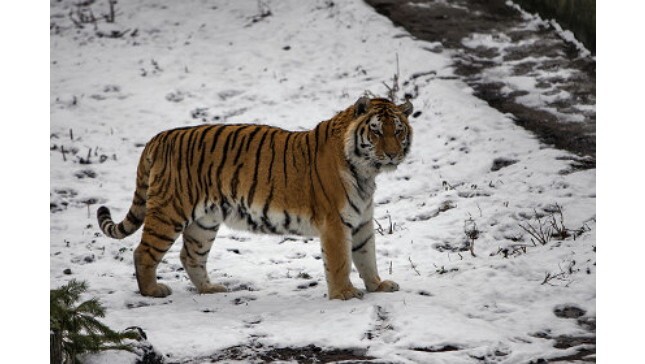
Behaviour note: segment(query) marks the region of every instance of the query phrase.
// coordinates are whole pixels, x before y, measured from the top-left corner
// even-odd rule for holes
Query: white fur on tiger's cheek
[[[377,133],[382,134],[382,122],[378,116],[373,116],[370,120],[368,124],[370,130]]]

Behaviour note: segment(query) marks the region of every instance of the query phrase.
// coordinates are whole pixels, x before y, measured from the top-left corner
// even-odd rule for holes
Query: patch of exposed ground
[[[455,74],[473,88],[474,94],[499,111],[513,115],[514,122],[537,135],[543,143],[584,156],[595,158],[595,59],[572,43],[565,41],[550,23],[536,20],[507,4],[505,0],[457,0],[453,1],[423,0],[408,1],[396,0],[365,0],[368,4],[419,39],[441,43],[442,47],[433,47],[431,51],[440,52],[445,48],[452,52]],[[586,165],[592,169],[595,163]]]
[[[373,361],[374,357],[366,356],[366,349],[324,349],[314,345],[310,345],[303,347],[287,347],[283,348],[265,347],[257,342],[253,344],[230,347],[210,356],[183,362],[180,362],[184,364],[195,363],[214,363],[226,361],[237,360],[252,363],[262,363],[282,361],[293,361],[304,364],[313,363],[330,363],[334,362],[353,363],[361,363]]]

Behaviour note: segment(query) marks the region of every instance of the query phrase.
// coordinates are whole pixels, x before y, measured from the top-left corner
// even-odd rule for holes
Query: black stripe
[[[244,135],[246,136],[243,136],[238,146],[238,148],[234,158],[233,163],[234,165],[238,164],[240,158],[242,154],[242,150],[243,150],[245,142],[248,138],[248,136]],[[236,143],[236,141],[234,137],[232,144],[232,147],[234,147]]]
[[[155,217],[155,219],[159,220],[161,222],[166,225],[173,225],[171,226],[181,225],[181,223],[179,222],[174,221],[171,219],[165,216],[160,214],[156,214]],[[183,226],[182,229],[183,231]]]
[[[175,238],[171,237],[158,233],[153,230],[148,228],[144,228],[144,233],[165,242],[173,243],[175,240]]]
[[[226,144],[223,151],[224,158],[226,159],[228,155],[228,153],[232,151],[232,149],[236,146],[237,140],[240,134],[245,130],[251,127],[253,125],[246,125],[239,128],[234,132],[233,133],[232,137],[233,137],[230,141],[230,147]],[[240,147],[241,149],[241,144]]]
[[[161,261],[156,258],[158,257],[156,257],[152,254],[150,250],[145,250],[145,253],[148,254],[151,259],[152,260],[156,263],[158,264]]]
[[[298,139],[294,139],[292,149],[293,150],[291,154],[292,156],[292,165],[294,169],[295,173],[297,173],[298,172],[296,160],[296,150],[295,150]],[[304,160],[304,153],[303,155],[303,162]],[[301,135],[303,134],[298,134]],[[302,147],[301,150],[302,152]]]
[[[195,139],[198,134],[198,131],[202,129],[198,128],[194,128],[188,132],[189,135],[187,143],[188,155],[187,154],[186,164],[187,172],[193,163],[193,161],[195,150]]]
[[[354,203],[350,197],[344,185],[344,183],[340,183],[342,187],[347,200],[352,208],[356,213],[360,215],[361,213],[357,206]]]
[[[220,209],[222,212],[222,219],[225,220],[226,220],[231,211],[231,206],[228,201],[228,199],[227,199],[220,194],[221,198],[220,205]]]
[[[289,143],[290,138],[292,137],[293,133],[288,133],[286,137],[284,146],[283,155],[283,170],[284,184],[286,188],[288,182],[287,167],[287,154]]]
[[[181,172],[183,168],[182,167],[183,162],[185,158],[184,159],[183,152],[183,148],[184,140],[188,134],[186,133],[182,133],[179,137],[179,144],[177,150],[176,148],[177,155],[176,153],[177,163],[176,171]],[[183,178],[178,178],[178,190],[181,191],[186,190],[183,186]]]
[[[187,258],[192,259],[193,259],[192,253],[190,251],[187,246],[188,246],[188,241],[186,237],[184,235],[184,242],[183,251],[185,251]]]
[[[116,229],[118,230],[120,236],[121,235],[128,235],[123,224],[124,223],[118,223],[120,224],[116,225]]]
[[[212,141],[211,150],[210,152],[212,153],[217,144],[219,137],[224,130],[227,129],[226,126],[220,126],[220,127],[215,133],[213,136]]]
[[[214,226],[209,227],[201,224],[198,220],[194,220],[194,222],[200,229],[208,231],[218,231],[219,227],[219,224],[215,224]]]
[[[203,243],[201,242],[197,239],[189,235],[184,235],[183,238],[184,242],[187,243],[191,244],[196,245],[201,248],[202,246],[203,248]]]
[[[238,128],[235,132],[232,132],[227,135],[223,148],[223,153],[220,159],[220,162],[217,168],[216,175],[216,185],[220,198],[222,198],[223,194],[221,190],[222,186],[222,182],[221,179],[222,175],[222,171],[226,162],[227,154],[232,136],[239,134],[243,130],[250,126],[246,125]]]
[[[141,245],[143,245],[159,253],[163,254],[167,252],[170,248],[163,250],[165,249],[161,249],[147,242],[142,240],[141,243]]]
[[[106,230],[108,225],[113,223],[110,218],[109,218],[106,217],[99,221],[99,222],[101,230]]]
[[[178,199],[174,198],[170,201],[172,201],[172,206],[175,212],[181,217],[183,221],[188,221],[188,218],[182,208],[178,204]]]
[[[365,190],[363,186],[363,181],[361,177],[360,177],[356,168],[351,161],[347,160],[346,160],[353,178],[355,180],[357,189],[360,197],[361,197],[364,201],[367,196],[367,192]]]
[[[289,231],[290,227],[291,220],[291,216],[289,214],[285,209],[284,212],[285,220],[283,224],[285,230]]]
[[[342,215],[339,214],[339,215],[341,222],[351,230],[355,229],[354,228],[350,223],[346,222],[342,216]]]
[[[221,173],[226,161],[226,152],[228,148],[230,141],[231,137],[236,133],[242,128],[240,128],[234,132],[230,132],[227,136],[223,147],[223,152],[222,156],[218,159],[220,159],[220,163],[218,166],[216,173],[217,184],[218,188],[221,188]]]
[[[326,138],[329,139],[330,137],[330,132],[332,129],[332,124],[331,120],[327,122],[326,126],[326,130],[325,135],[326,133]]]
[[[207,173],[205,177],[206,181],[206,186],[207,194],[208,196],[208,191],[212,188],[213,184],[213,179],[212,181],[213,173],[213,165],[212,161],[209,165],[209,167]]]
[[[363,229],[370,221],[371,220],[369,220],[362,223],[352,230],[352,235],[355,235]]]
[[[327,201],[332,202],[328,195],[325,189],[318,171],[317,164],[317,155],[318,143],[316,139],[316,144],[315,148],[316,150],[313,156],[311,154],[311,147],[309,141],[309,134],[307,134],[306,142],[308,147],[310,162],[311,160],[310,167],[310,178],[313,188],[313,178],[311,175],[315,172],[317,180],[320,186],[322,192]],[[318,127],[315,130],[315,139],[317,137],[318,131]]]
[[[359,145],[358,138],[358,127],[357,127],[354,132],[354,154],[358,157],[362,157],[361,153],[359,152],[358,145]]]
[[[319,124],[315,127],[314,132],[315,150],[315,151],[314,155],[317,156],[318,155],[319,139],[319,132],[321,124]]]
[[[214,128],[220,125],[213,125],[203,131],[200,139],[198,145],[201,151],[200,156],[198,163],[197,173],[200,177],[203,169],[206,153],[206,149],[204,145],[205,135]],[[215,133],[213,137],[214,141],[213,140],[213,145],[215,144],[218,137],[224,128],[220,126]]]
[[[255,163],[255,168],[253,177],[253,181],[250,189],[248,199],[248,203],[249,207],[252,206],[253,201],[256,187],[258,180],[258,173],[260,162],[260,158],[264,142],[268,133],[264,132],[257,148]],[[272,133],[276,133],[273,130]]]
[[[137,191],[136,192],[135,190],[134,197],[132,204],[138,206],[140,206],[145,205],[146,201],[146,199],[145,199],[139,195]]]
[[[237,205],[238,209],[238,213],[241,218],[246,220],[246,222],[249,226],[250,231],[257,231],[258,229],[258,224],[254,221],[252,217],[248,212],[246,206],[245,207],[244,197],[242,197],[239,204]]]
[[[198,145],[203,145],[205,138],[209,131],[210,131],[221,126],[222,125],[209,125],[202,130],[202,133],[200,137]],[[221,129],[223,128],[218,128]]]
[[[239,174],[244,164],[239,164],[236,169],[231,179],[230,187],[231,193],[231,197],[232,197],[234,201],[237,197],[237,191],[239,184]]]
[[[273,166],[275,158],[276,153],[275,148],[275,134],[278,132],[275,132],[271,134],[269,147],[271,155],[271,160],[269,166],[269,171],[267,179],[267,182],[271,182],[272,178],[273,170]]]
[[[198,128],[194,128],[188,132],[189,135],[186,147],[187,149],[187,154],[185,166],[186,166],[186,175],[187,185],[188,199],[191,205],[193,205],[197,196],[198,191],[193,195],[193,190],[194,184],[192,183],[193,175],[191,172],[190,167],[192,166],[195,149],[194,140],[197,134]],[[199,175],[195,176],[199,179]]]
[[[352,248],[352,252],[355,252],[363,248],[369,241],[369,240],[373,238],[373,235],[371,235],[362,242],[357,246]]]
[[[246,151],[249,151],[249,149],[254,138],[261,129],[262,131],[263,127],[261,126],[256,126],[256,128],[249,134],[249,138],[246,145]]]
[[[196,253],[198,255],[203,257],[204,256],[208,255],[210,251],[210,248],[208,249],[207,250],[203,252],[195,251],[193,252]]]
[[[279,232],[277,230],[276,228],[271,222],[268,217],[268,213],[271,202],[272,202],[274,189],[272,184],[271,189],[266,201],[263,210],[263,214],[261,218],[262,221],[265,227],[271,232],[275,234]]]
[[[132,210],[129,210],[127,215],[124,217],[128,220],[133,224],[135,225],[139,225],[144,222],[134,214],[133,215]]]

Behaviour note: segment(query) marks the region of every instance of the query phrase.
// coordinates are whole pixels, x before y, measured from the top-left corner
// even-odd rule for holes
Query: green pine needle
[[[123,339],[140,340],[140,335],[135,331],[117,332],[111,329],[96,318],[105,318],[105,309],[97,299],[93,298],[77,304],[82,294],[87,291],[87,282],[72,280],[68,284],[56,289],[50,290],[50,335],[52,341],[50,347],[52,360],[56,360],[62,363],[79,363],[78,354],[111,350],[124,350],[133,352],[134,348],[131,344],[123,343]]]

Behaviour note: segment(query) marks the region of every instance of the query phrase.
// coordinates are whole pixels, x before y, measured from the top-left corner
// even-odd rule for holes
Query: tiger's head
[[[407,118],[413,112],[413,106],[409,100],[399,106],[388,100],[379,98],[371,99],[361,96],[353,106],[353,115],[354,119],[350,125],[345,136],[345,157],[354,164],[361,166],[363,170],[375,173],[382,171],[393,171],[400,164],[409,152],[412,136],[412,130]]]

